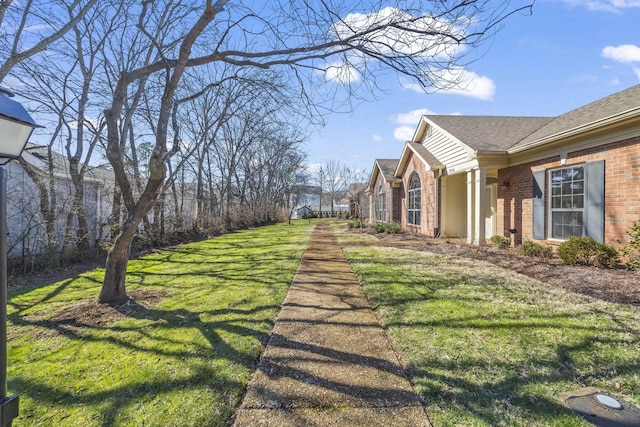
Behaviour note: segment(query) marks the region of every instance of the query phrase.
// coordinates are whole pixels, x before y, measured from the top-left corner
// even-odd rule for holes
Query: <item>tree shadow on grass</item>
[[[40,405],[48,407],[68,407],[82,405],[101,407],[99,425],[106,427],[115,425],[121,415],[123,409],[140,402],[141,397],[157,396],[170,393],[174,391],[196,390],[204,388],[215,389],[213,394],[223,395],[235,390],[238,399],[244,386],[241,382],[228,376],[217,376],[215,370],[202,367],[197,367],[195,371],[187,377],[175,379],[147,381],[131,384],[126,384],[103,391],[94,391],[90,389],[83,392],[76,392],[46,385],[20,376],[10,378],[10,385],[13,390],[19,391],[21,395],[26,395]],[[199,415],[201,425],[221,425],[232,416],[234,406],[230,405],[221,410],[210,403],[210,411]],[[189,424],[198,423],[198,419],[188,419]],[[161,407],[155,409],[159,412],[166,410]],[[20,417],[15,420],[20,424]],[[75,424],[71,419],[71,424]]]
[[[158,362],[185,364],[198,370],[187,378],[169,379],[165,381],[151,380],[116,386],[109,390],[93,393],[90,381],[83,385],[80,391],[43,384],[23,376],[11,376],[9,386],[18,394],[27,396],[39,405],[69,406],[77,404],[89,404],[99,407],[103,402],[107,405],[100,411],[104,426],[113,425],[121,410],[137,403],[140,398],[151,395],[160,395],[192,388],[206,388],[209,394],[234,397],[223,405],[228,419],[243,393],[244,385],[238,378],[218,372],[214,368],[222,359],[247,372],[254,370],[260,348],[266,341],[273,325],[272,314],[279,306],[260,306],[248,309],[227,308],[197,312],[184,309],[165,310],[146,307],[136,302],[109,309],[111,320],[103,322],[91,317],[84,318],[64,312],[52,319],[12,318],[13,323],[19,326],[35,326],[59,336],[88,345],[92,343],[105,344],[138,353],[144,353],[152,359],[158,355]],[[186,328],[197,330],[206,340],[206,344],[193,342],[186,346],[179,331]],[[234,339],[242,337],[255,344],[240,346],[227,342],[230,336]],[[118,320],[134,319],[144,321],[130,326]],[[262,325],[261,329],[250,326],[254,321]],[[165,364],[160,363],[158,369],[165,369]],[[92,303],[104,309],[108,306]],[[105,359],[98,363],[108,363]]]
[[[640,331],[638,317],[623,310],[603,309],[600,302],[589,303],[581,297],[561,296],[541,285],[507,285],[507,278],[484,274],[482,269],[472,270],[473,265],[466,261],[454,266],[459,270],[452,274],[449,268],[456,259],[446,258],[441,265],[436,258],[380,256],[377,250],[350,254],[350,261],[361,278],[370,297],[382,312],[382,321],[395,337],[395,341],[408,364],[408,369],[419,391],[426,399],[428,412],[443,425],[587,425],[560,401],[560,394],[591,385],[637,400],[640,389],[634,383],[640,368],[640,362],[635,355],[640,347]],[[468,265],[467,272],[459,268]]]

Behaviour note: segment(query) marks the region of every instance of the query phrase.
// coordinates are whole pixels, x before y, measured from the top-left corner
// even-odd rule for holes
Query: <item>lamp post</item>
[[[11,426],[13,419],[19,415],[19,396],[7,396],[7,320],[6,316],[7,310],[7,222],[7,171],[0,167],[0,427]],[[0,87],[0,159],[6,159],[0,165],[4,165],[12,159],[17,159],[21,154],[34,128],[39,127],[20,103],[10,99],[14,94]]]

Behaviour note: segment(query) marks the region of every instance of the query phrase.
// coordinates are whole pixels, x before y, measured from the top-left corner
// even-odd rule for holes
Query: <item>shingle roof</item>
[[[399,159],[376,159],[376,163],[378,164],[379,168],[383,175],[385,181],[392,181],[397,179],[394,174],[398,164]]]
[[[427,149],[421,144],[416,142],[407,142],[407,145],[424,161],[431,167],[442,166],[440,161]]]
[[[105,167],[99,166],[97,167],[89,166],[85,173],[85,180],[96,180],[112,182],[115,180],[113,171]],[[54,172],[57,176],[68,177],[69,175],[69,163],[67,157],[52,150],[52,155],[51,160],[53,164]],[[46,164],[48,161],[48,148],[45,146],[40,146],[29,142],[26,146],[25,151],[31,154]]]
[[[543,127],[532,133],[526,138],[513,145],[512,149],[522,148],[531,145],[536,145],[537,140],[538,141],[598,122],[636,109],[640,114],[640,85],[636,85],[630,88],[601,99],[559,116],[547,124]]]
[[[527,137],[537,130],[554,120],[554,117],[521,117],[499,116],[466,116],[444,115],[426,115],[427,118],[476,151],[506,151],[516,143]]]

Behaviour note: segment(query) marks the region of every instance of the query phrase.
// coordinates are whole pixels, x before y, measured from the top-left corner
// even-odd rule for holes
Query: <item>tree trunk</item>
[[[137,229],[137,223],[130,222],[123,226],[120,233],[116,238],[108,253],[106,263],[107,267],[105,273],[104,281],[99,297],[99,303],[109,303],[119,305],[127,301],[129,297],[126,293],[125,285],[126,271],[128,264],[132,241]]]
[[[161,101],[156,129],[156,143],[149,160],[147,185],[136,203],[124,165],[124,155],[120,139],[118,126],[129,84],[137,77],[149,76],[154,68],[143,68],[137,72],[122,73],[115,88],[112,108],[105,110],[105,121],[107,125],[107,157],[112,166],[117,184],[122,191],[122,196],[128,211],[127,219],[108,254],[105,275],[99,299],[100,303],[117,303],[128,299],[125,288],[126,272],[131,245],[139,223],[150,210],[165,179],[167,169],[164,157],[167,152],[167,130],[175,91],[186,68],[193,44],[219,10],[219,6],[227,2],[216,2],[215,6],[208,1],[202,15],[184,37],[179,50],[179,58],[172,72],[167,70],[167,80]]]

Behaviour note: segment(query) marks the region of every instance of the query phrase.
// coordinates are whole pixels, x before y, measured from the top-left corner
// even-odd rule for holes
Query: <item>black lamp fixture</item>
[[[500,186],[501,190],[506,190],[509,186],[510,185],[508,181],[503,181]]]
[[[7,308],[7,235],[8,231],[6,202],[7,190],[7,170],[0,167],[0,427],[11,426],[13,419],[17,417],[19,412],[19,396],[7,396],[7,323],[6,318]],[[7,90],[0,87],[0,165],[6,165],[10,160],[19,158],[25,146],[32,133],[33,129],[39,127],[20,103],[10,99],[15,95]]]

